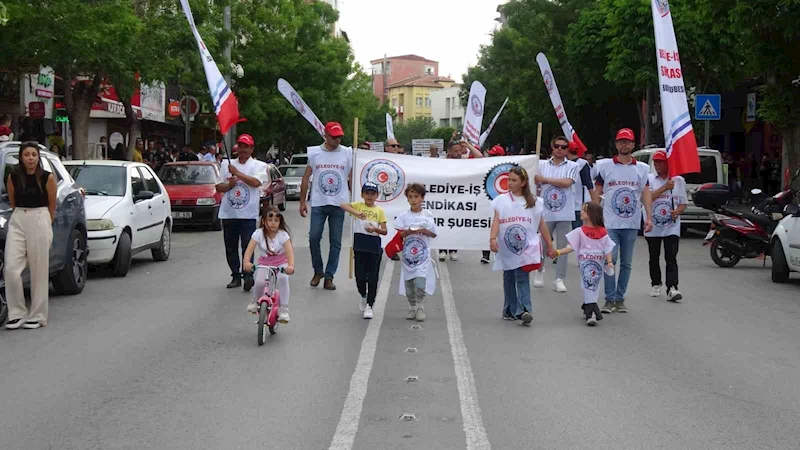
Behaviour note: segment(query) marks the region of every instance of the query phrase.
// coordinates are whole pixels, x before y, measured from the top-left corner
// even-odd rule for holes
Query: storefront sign
[[[181,112],[180,102],[176,101],[170,101],[168,109],[168,113],[170,117],[180,117],[182,113]]]
[[[46,90],[42,89],[36,89],[35,93],[37,97],[50,99],[48,98],[53,98],[53,92],[51,91]]]
[[[22,104],[28,108],[30,117],[40,118],[53,119],[54,76],[54,72],[52,68],[48,67],[40,67],[37,72],[30,73],[21,77]],[[36,103],[35,110],[29,106]]]
[[[45,118],[45,102],[30,102],[28,108],[28,117],[35,119],[40,119]]]

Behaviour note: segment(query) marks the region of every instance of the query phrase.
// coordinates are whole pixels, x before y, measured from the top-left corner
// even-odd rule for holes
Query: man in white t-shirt
[[[634,248],[642,218],[642,203],[646,213],[643,231],[648,232],[652,229],[652,209],[651,192],[648,188],[649,166],[632,158],[635,140],[633,131],[625,127],[617,132],[616,141],[617,155],[612,158],[598,161],[595,167],[595,188],[592,194],[593,201],[599,203],[600,194],[604,196],[603,207],[604,221],[608,234],[616,245],[611,256],[615,266],[619,255],[620,269],[613,275],[604,274],[605,304],[601,311],[609,314],[615,312],[628,313],[624,300],[631,273]]]
[[[650,273],[652,290],[651,297],[660,297],[662,286],[660,263],[660,250],[663,243],[666,266],[666,279],[667,297],[669,301],[678,302],[683,298],[678,288],[678,273],[677,256],[681,231],[680,214],[685,210],[688,199],[684,177],[678,176],[669,179],[668,170],[668,159],[665,150],[659,150],[654,153],[653,158],[656,174],[649,174],[649,186],[652,198],[652,214],[653,226],[651,231],[644,233],[648,244]]]
[[[399,154],[405,154],[405,150],[402,146],[396,139],[392,138],[387,140],[385,144],[384,150],[386,153]]]
[[[350,203],[350,190],[353,150],[349,147],[341,145],[344,134],[342,126],[335,122],[328,122],[325,127],[325,143],[319,146],[308,148],[308,164],[301,184],[300,213],[302,217],[306,217],[308,213],[306,201],[308,197],[309,181],[312,175],[314,181],[311,196],[311,221],[309,235],[310,250],[314,272],[310,285],[316,288],[324,276],[324,290],[336,290],[333,280],[338,268],[345,214],[344,210],[340,208],[341,203]],[[320,244],[326,220],[328,221],[330,246],[327,264],[323,267]]]
[[[220,174],[223,181],[216,185],[216,191],[223,194],[218,216],[222,221],[226,255],[231,273],[232,280],[226,287],[230,289],[241,286],[244,277],[244,291],[250,291],[254,283],[252,273],[244,273],[240,264],[239,247],[243,257],[252,235],[256,229],[260,211],[260,187],[262,182],[257,176],[267,174],[267,164],[251,157],[254,150],[255,143],[253,137],[247,134],[242,134],[237,138],[238,150],[238,158],[233,160],[226,159],[221,162]]]
[[[557,239],[558,248],[565,248],[568,244],[566,236],[572,229],[572,223],[574,219],[574,192],[573,187],[579,174],[577,164],[567,159],[569,142],[565,136],[557,136],[551,142],[551,149],[552,155],[550,159],[539,162],[539,169],[534,179],[540,190],[540,196],[544,201],[544,211],[543,218],[553,239]],[[568,259],[566,255],[557,259],[556,275],[553,284],[553,289],[557,292],[568,292],[564,283],[566,276]],[[534,287],[542,287],[544,283],[544,265],[534,274]]]

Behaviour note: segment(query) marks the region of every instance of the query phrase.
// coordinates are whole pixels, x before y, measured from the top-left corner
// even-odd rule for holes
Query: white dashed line
[[[370,321],[363,339],[358,361],[350,382],[350,387],[336,431],[329,449],[334,450],[352,450],[357,433],[370,374],[373,366],[377,342],[384,316],[385,306],[390,288],[395,261],[387,260],[375,302],[374,317]]]

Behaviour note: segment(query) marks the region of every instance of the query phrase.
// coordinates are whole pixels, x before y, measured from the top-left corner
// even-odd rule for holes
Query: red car
[[[210,226],[214,230],[221,230],[222,225],[218,215],[222,194],[216,192],[215,185],[221,182],[220,172],[218,167],[215,163],[203,161],[201,162],[193,161],[191,162],[171,162],[164,165],[159,172],[159,176],[167,191],[170,199],[173,222],[177,225]]]
[[[260,203],[262,208],[270,206],[276,206],[280,211],[284,211],[286,207],[286,184],[280,171],[272,164],[268,164],[266,174],[259,177],[263,183],[260,189],[261,193],[261,198]]]

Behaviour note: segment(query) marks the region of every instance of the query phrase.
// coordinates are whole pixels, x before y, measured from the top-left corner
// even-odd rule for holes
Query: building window
[[[452,109],[457,109],[458,102],[456,101],[456,97],[452,97],[452,103],[451,101]]]
[[[423,104],[423,98],[421,97],[416,97],[416,105],[417,107],[421,107]]]
[[[432,104],[431,99],[430,97],[425,97],[425,106],[429,108],[430,108]]]
[[[439,124],[440,127],[448,127],[449,125],[449,119],[440,119]]]
[[[434,75],[434,66],[425,66],[424,71],[426,75]]]
[[[392,107],[396,109],[398,105],[398,99],[396,98],[392,98]]]
[[[372,69],[373,74],[376,75],[382,75],[383,71],[382,68],[382,64],[373,64]]]
[[[452,127],[455,129],[461,129],[462,127],[462,118],[453,118],[452,121]]]
[[[391,74],[391,62],[388,62],[387,60],[386,67],[386,72],[387,74]]]

